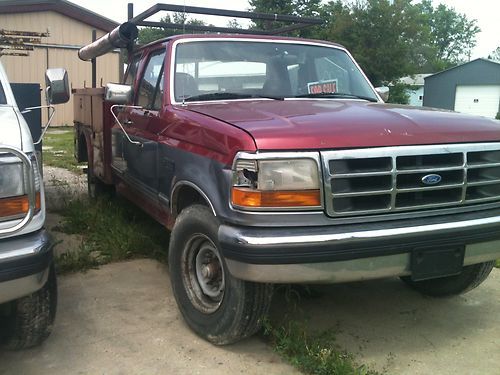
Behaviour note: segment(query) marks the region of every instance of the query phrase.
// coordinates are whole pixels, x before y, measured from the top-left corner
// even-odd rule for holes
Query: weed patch
[[[129,259],[146,257],[164,261],[166,257],[169,235],[166,229],[128,202],[120,198],[110,198],[93,201],[85,199],[78,199],[68,202],[63,209],[59,212],[63,217],[61,224],[57,229],[68,234],[79,234],[84,237],[79,249],[63,254],[56,259],[56,264],[60,273],[82,271],[107,263]]]
[[[309,333],[305,323],[285,319],[285,323],[275,326],[268,321],[264,325],[264,334],[271,342],[276,352],[278,353],[293,366],[307,374],[322,375],[377,375],[378,373],[363,366],[358,366],[355,361],[352,355],[339,349],[335,342],[335,335],[333,330]]]

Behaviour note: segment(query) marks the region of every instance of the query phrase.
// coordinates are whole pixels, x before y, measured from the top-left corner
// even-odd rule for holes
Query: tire
[[[489,262],[476,264],[464,267],[462,273],[458,275],[419,281],[412,281],[410,277],[400,277],[404,282],[414,289],[425,295],[436,297],[443,297],[461,294],[465,293],[479,286],[489,275],[493,267],[495,262]]]
[[[219,223],[208,207],[200,205],[192,205],[183,210],[178,217],[172,231],[169,250],[169,268],[173,292],[179,308],[186,322],[196,334],[216,345],[224,345],[233,343],[252,335],[261,328],[263,319],[268,312],[273,290],[272,284],[248,282],[234,278],[228,271],[218,243],[218,233]]]
[[[25,349],[39,345],[50,335],[55,318],[57,306],[57,284],[56,277],[53,265],[50,268],[48,280],[42,289],[32,294],[14,301],[10,303],[9,313],[0,325],[1,332],[3,333],[2,344],[6,349],[13,350]]]

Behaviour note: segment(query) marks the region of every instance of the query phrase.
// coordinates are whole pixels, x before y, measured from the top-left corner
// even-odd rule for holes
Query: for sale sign
[[[334,93],[337,92],[337,85],[338,81],[336,79],[334,80],[312,82],[308,83],[308,93],[311,94]]]

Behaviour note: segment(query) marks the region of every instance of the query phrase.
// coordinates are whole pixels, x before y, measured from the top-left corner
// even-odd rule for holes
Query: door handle
[[[123,124],[127,126],[129,126],[133,124],[133,121],[129,119],[125,120]]]

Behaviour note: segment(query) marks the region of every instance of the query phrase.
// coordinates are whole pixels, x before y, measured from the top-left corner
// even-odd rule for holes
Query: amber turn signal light
[[[321,206],[320,190],[316,189],[312,190],[282,191],[261,191],[244,188],[232,187],[232,204],[235,206],[256,208],[261,207],[271,208],[272,207],[316,207]]]
[[[22,215],[26,215],[28,211],[29,207],[29,200],[27,194],[22,196],[10,197],[0,199],[0,217],[6,217]],[[41,203],[40,194],[38,191],[36,194],[35,205],[36,211],[40,211]]]

